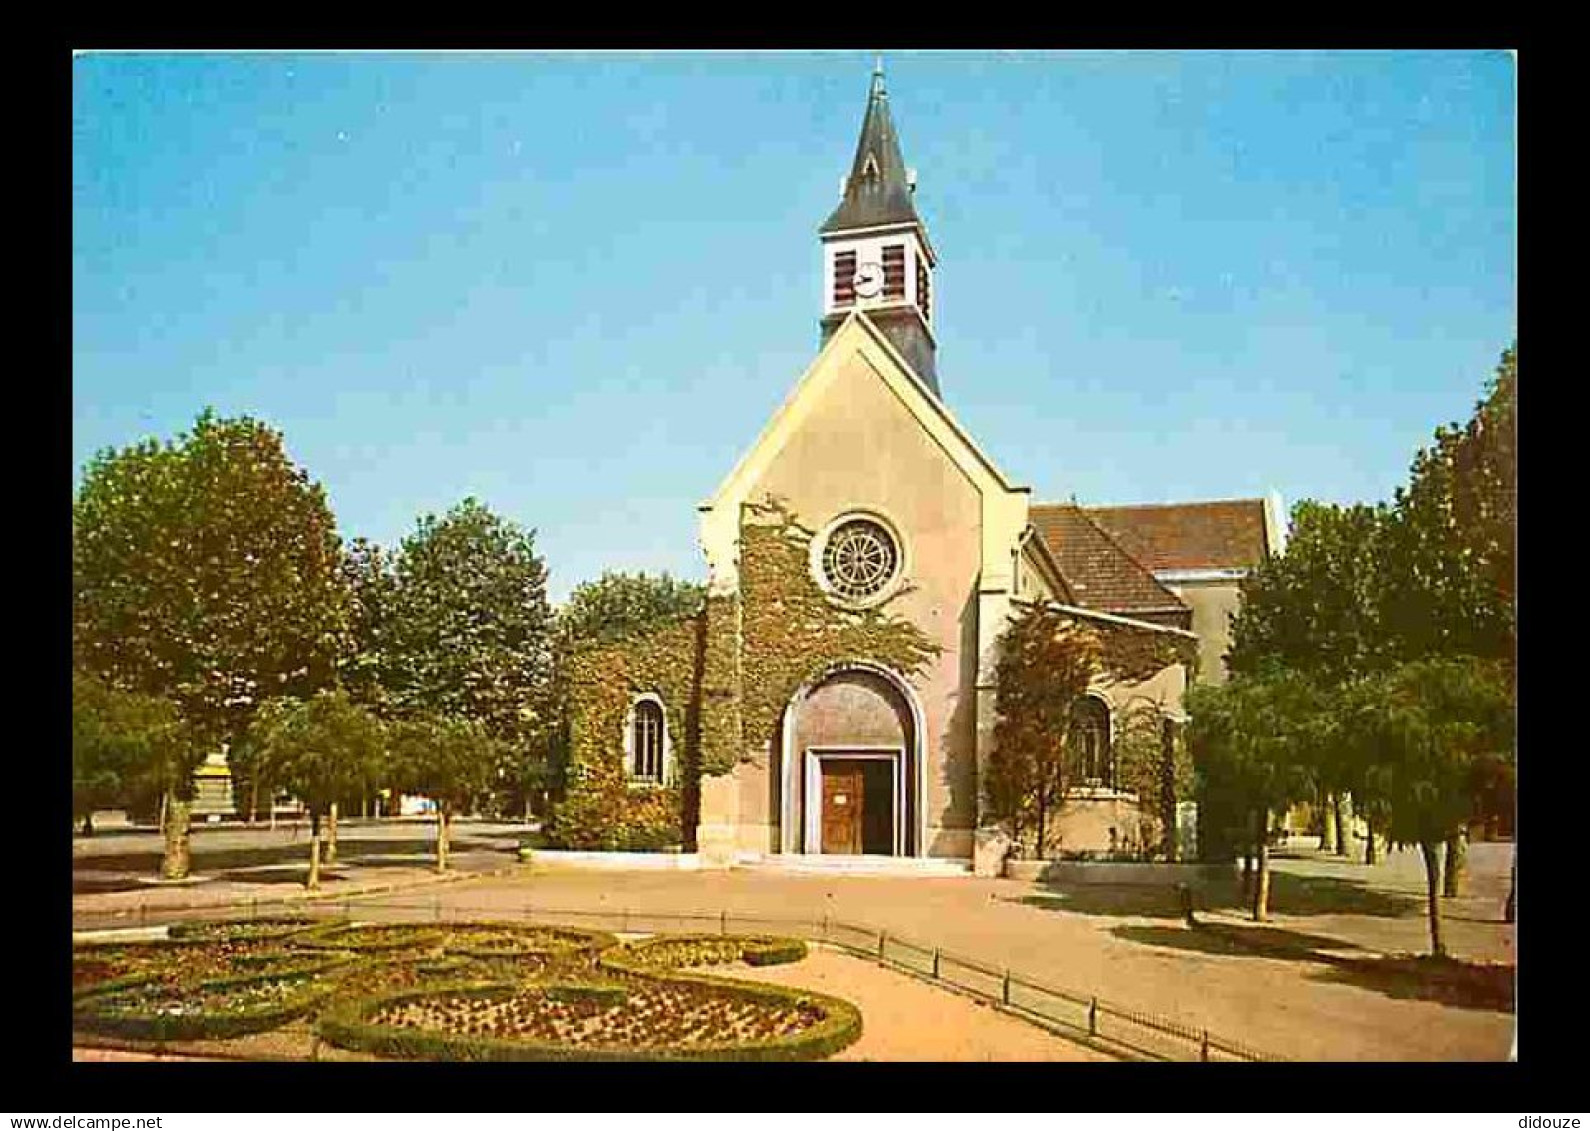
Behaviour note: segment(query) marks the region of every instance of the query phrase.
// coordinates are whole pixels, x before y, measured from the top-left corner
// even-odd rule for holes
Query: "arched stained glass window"
[[[633,720],[631,764],[632,776],[637,779],[661,782],[663,778],[664,758],[664,722],[662,707],[655,700],[645,699],[635,703]]]
[[[1099,698],[1090,695],[1081,697],[1073,709],[1069,739],[1072,785],[1113,788],[1113,765],[1109,713],[1107,707]]]

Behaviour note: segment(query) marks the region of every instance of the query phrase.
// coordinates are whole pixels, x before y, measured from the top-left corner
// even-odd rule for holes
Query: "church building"
[[[874,73],[844,197],[819,229],[823,286],[820,351],[759,436],[699,509],[699,539],[710,571],[706,607],[687,621],[579,654],[571,670],[570,752],[564,794],[553,815],[553,839],[572,848],[693,848],[704,865],[893,856],[901,866],[964,871],[996,850],[983,787],[994,744],[1000,635],[1022,610],[1042,604],[1103,638],[1105,667],[1075,711],[1069,789],[1051,838],[1061,851],[1130,853],[1162,843],[1153,826],[1158,803],[1117,778],[1113,747],[1130,718],[1170,749],[1178,742],[1188,680],[1222,678],[1229,617],[1243,573],[1282,545],[1278,499],[1110,508],[1041,503],[977,444],[951,411],[955,377],[937,372],[936,251],[919,213],[880,70]]]

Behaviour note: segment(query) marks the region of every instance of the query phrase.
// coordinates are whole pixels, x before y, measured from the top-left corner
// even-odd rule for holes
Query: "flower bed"
[[[275,1028],[315,1007],[332,992],[333,980],[324,976],[335,963],[323,961],[318,968],[306,968],[293,972],[224,979],[185,985],[160,981],[91,995],[74,1003],[74,1028],[155,1041],[232,1037]]]
[[[322,1011],[320,1031],[332,1043],[389,1056],[449,1059],[810,1059],[826,1056],[852,1042],[860,1033],[861,1015],[847,1002],[817,994],[714,977],[679,968],[726,963],[792,961],[806,954],[801,941],[759,936],[665,936],[626,946],[602,932],[490,922],[441,927],[428,924],[328,924],[282,919],[269,923],[186,923],[179,939],[161,942],[84,944],[74,948],[74,1013],[76,1028],[144,1040],[165,1041],[233,1037],[275,1028],[305,1013]]]
[[[568,994],[533,984],[459,985],[386,994],[335,1005],[322,1016],[318,1030],[325,1039],[339,1046],[405,1058],[474,1060],[623,1059],[801,1060],[823,1058],[847,1046],[861,1034],[861,1014],[849,1003],[813,993],[686,975],[635,976],[620,1003],[612,995]]]
[[[461,925],[448,929],[444,946],[447,953],[487,959],[568,956],[583,952],[593,953],[618,944],[616,937],[603,932],[582,931],[566,928],[529,927],[513,924],[479,923]]]
[[[328,929],[347,923],[345,919],[316,919],[305,916],[279,916],[247,920],[188,922],[173,924],[167,933],[172,940],[216,941],[281,939],[304,934],[315,929]]]
[[[803,940],[767,936],[678,935],[661,937],[629,944],[620,952],[607,956],[617,959],[621,964],[660,969],[726,964],[742,959],[749,965],[762,966],[798,961],[806,956],[807,948]]]
[[[447,936],[446,929],[408,924],[379,924],[363,923],[339,925],[291,938],[292,945],[312,949],[346,950],[367,953],[433,949],[441,945]]]
[[[87,995],[152,982],[179,985],[238,976],[242,974],[263,974],[303,967],[315,957],[283,948],[276,939],[241,939],[210,941],[194,939],[177,942],[152,941],[147,943],[85,944],[73,948],[73,1000]]]

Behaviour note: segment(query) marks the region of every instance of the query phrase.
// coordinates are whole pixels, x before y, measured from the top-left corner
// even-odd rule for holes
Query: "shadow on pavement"
[[[1212,954],[1258,956],[1294,960],[1319,961],[1320,957],[1316,952],[1318,948],[1357,949],[1337,939],[1272,927],[1245,928],[1227,924],[1214,924],[1205,922],[1196,928],[1122,925],[1112,929],[1112,935],[1127,941]]]
[[[1020,897],[1015,902],[1045,910],[1096,916],[1182,919],[1182,910],[1179,894],[1173,887],[1089,884],[1064,888],[1050,887],[1043,891]]]
[[[211,850],[196,842],[193,851],[193,871],[206,874],[277,865],[300,865],[307,867],[309,844],[306,836],[285,844]],[[341,861],[363,867],[387,867],[408,864],[434,851],[433,842],[416,837],[403,839],[357,839],[339,838],[338,855]],[[85,856],[74,859],[74,869],[95,873],[127,873],[135,875],[152,875],[158,872],[162,857],[158,849],[136,852]],[[471,851],[507,851],[518,846],[513,838],[475,836],[452,839],[453,854]]]
[[[1516,969],[1513,965],[1471,963],[1453,959],[1393,955],[1386,956],[1340,959],[1314,975],[1317,980],[1344,983],[1379,992],[1394,998],[1423,1000],[1463,1008],[1514,1013]]]
[[[1269,906],[1273,913],[1296,916],[1339,914],[1395,918],[1422,913],[1423,902],[1413,897],[1371,889],[1359,880],[1332,877],[1300,876],[1277,871],[1271,875]],[[1181,899],[1176,887],[1168,885],[1068,884],[1037,884],[1038,890],[1015,901],[1040,909],[1110,917],[1183,918]],[[1194,888],[1197,909],[1246,912],[1249,902],[1238,879],[1220,879],[1203,881]]]

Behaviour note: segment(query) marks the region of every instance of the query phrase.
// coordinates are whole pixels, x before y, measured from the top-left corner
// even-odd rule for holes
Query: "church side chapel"
[[[1096,642],[1098,661],[1082,695],[1064,705],[1065,789],[1044,830],[1047,854],[1156,855],[1188,850],[1172,825],[1188,791],[1177,784],[1182,696],[1191,678],[1220,679],[1227,621],[1243,573],[1279,547],[1276,500],[1101,508],[1039,503],[984,452],[952,415],[935,364],[935,251],[915,205],[915,177],[904,165],[881,69],[874,72],[844,198],[819,229],[824,285],[820,351],[755,442],[699,510],[700,543],[709,565],[708,598],[698,614],[660,630],[579,653],[571,668],[570,746],[565,786],[551,825],[555,842],[572,848],[698,850],[703,865],[840,857],[890,858],[923,869],[997,868],[1009,844],[987,802],[996,749],[999,656],[1011,627],[1039,614]]]

